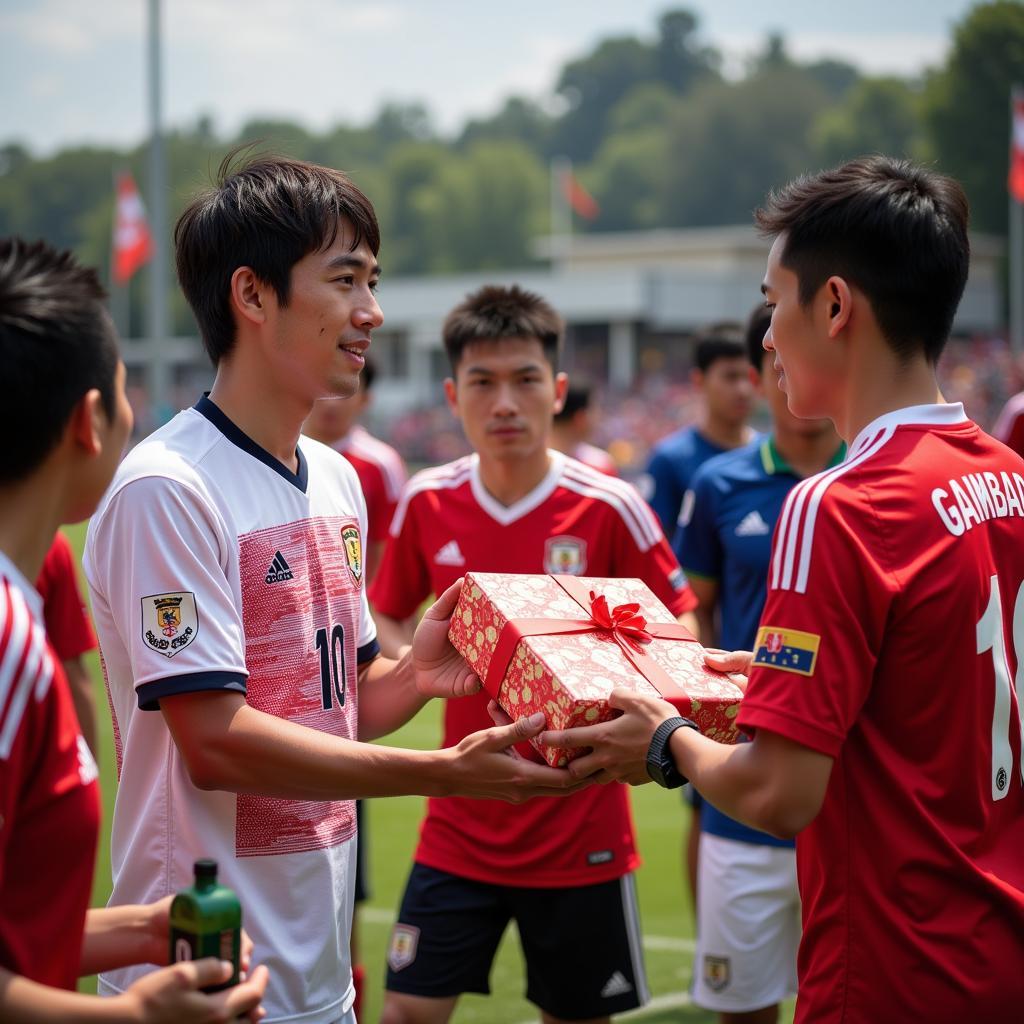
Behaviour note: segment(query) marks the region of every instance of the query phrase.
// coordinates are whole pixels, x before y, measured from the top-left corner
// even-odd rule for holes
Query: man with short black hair
[[[547,447],[551,421],[569,382],[558,370],[562,320],[542,297],[517,287],[486,286],[469,296],[447,316],[442,334],[453,372],[444,387],[449,407],[461,423],[474,455],[414,475],[403,493],[371,597],[384,643],[402,643],[424,598],[444,591],[467,571],[642,578],[675,616],[685,616],[695,603],[655,517],[634,488]],[[465,798],[431,799],[390,945],[383,1021],[387,1024],[445,1024],[463,992],[489,992],[489,974],[498,943],[511,918],[516,921],[526,963],[528,999],[540,1008],[542,1022],[599,1021],[642,1004],[647,998],[633,872],[639,863],[625,788],[595,787],[559,801],[534,800],[512,810]],[[443,743],[451,747],[489,720],[486,699],[480,696],[446,703]],[[598,942],[580,942],[580,934],[600,935]]]
[[[900,160],[874,156],[796,180],[771,196],[756,220],[773,240],[762,289],[773,318],[764,341],[794,416],[831,419],[850,447],[844,463],[798,484],[786,499],[774,538],[767,599],[752,653],[708,658],[713,666],[750,670],[738,721],[753,740],[728,749],[699,735],[665,703],[616,690],[610,701],[625,714],[609,723],[542,737],[544,742],[590,746],[594,751],[572,763],[573,773],[641,782],[649,760],[676,782],[687,776],[715,806],[744,823],[779,836],[796,836],[803,919],[796,1021],[829,1024],[847,1021],[928,1021],[933,1024],[1018,1020],[1024,1000],[1024,792],[1021,743],[1021,660],[1024,649],[1024,460],[991,438],[939,393],[935,371],[966,281],[969,261],[967,197],[956,181]]]
[[[706,459],[749,442],[754,436],[747,423],[753,408],[753,392],[740,330],[719,325],[698,337],[695,344],[695,362],[690,374],[691,383],[700,395],[701,407],[697,422],[683,427],[661,440],[654,448],[647,467],[645,485],[648,499],[669,538],[674,535],[684,496],[694,473]]]
[[[365,594],[366,511],[354,469],[336,452],[299,434],[315,400],[355,395],[366,351],[383,316],[376,300],[379,233],[372,205],[340,172],[284,158],[260,158],[234,169],[226,162],[217,185],[189,204],[174,230],[178,275],[217,371],[212,391],[136,447],[121,465],[111,490],[90,523],[85,561],[122,759],[111,844],[115,903],[175,891],[188,883],[196,856],[215,856],[223,883],[239,892],[259,959],[274,965],[266,1000],[270,1020],[323,1024],[354,1021],[349,949],[355,842],[354,796],[457,793],[518,799],[567,789],[567,773],[514,759],[504,753],[531,725],[479,733],[452,751],[409,751],[356,742],[386,735],[413,716],[431,695],[475,693],[480,684],[447,641],[447,623],[460,589],[453,585],[426,614],[409,653],[398,661],[381,658]],[[121,992],[138,973],[121,971],[101,975],[101,991]]]
[[[0,407],[0,431],[13,441],[0,465],[0,944],[0,1019],[11,1024],[42,1021],[57,1024],[111,1020],[131,1022],[207,1021],[257,1013],[268,972],[263,966],[231,990],[207,996],[198,989],[223,983],[231,976],[233,966],[212,957],[155,970],[104,1006],[96,997],[75,992],[78,976],[136,963],[166,964],[170,947],[168,916],[170,898],[155,900],[150,893],[134,905],[88,910],[100,816],[96,763],[82,735],[58,656],[45,634],[42,598],[29,581],[37,579],[59,524],[88,518],[109,483],[133,424],[115,333],[95,271],[78,265],[71,253],[16,239],[0,239],[0,357],[9,391]]]

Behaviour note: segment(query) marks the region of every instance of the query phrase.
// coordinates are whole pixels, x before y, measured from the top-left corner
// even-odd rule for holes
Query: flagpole
[[[550,163],[550,212],[551,264],[556,264],[567,256],[571,242],[572,226],[572,212],[565,194],[565,184],[571,171],[571,162],[566,156],[553,157]]]
[[[1010,339],[1011,351],[1015,354],[1020,354],[1024,348],[1024,203],[1018,201],[1010,189],[1009,194],[1009,245]],[[1016,104],[1024,99],[1024,88],[1016,84],[1012,89],[1010,102],[1011,114],[1011,132],[1015,129]],[[1011,136],[1011,152],[1014,144]]]
[[[161,107],[161,41],[160,36],[161,0],[149,0],[149,100],[150,122],[149,163],[150,212],[153,252],[150,270],[148,381],[150,416],[155,426],[169,418],[170,410],[168,404],[169,393],[168,368],[164,356],[168,334],[167,302],[166,219],[166,175]]]

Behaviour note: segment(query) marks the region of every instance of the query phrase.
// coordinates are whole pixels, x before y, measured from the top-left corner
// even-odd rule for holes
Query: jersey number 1
[[[995,689],[991,739],[992,755],[992,800],[1000,800],[1008,794],[1012,765],[1012,750],[1010,742],[1010,715],[1012,695],[1015,689],[1020,721],[1024,724],[1024,708],[1021,703],[1024,692],[1024,665],[1021,660],[1024,649],[1024,583],[1019,587],[1015,601],[1012,624],[1012,641],[1018,663],[1013,688],[1011,684],[1003,623],[1002,604],[997,575],[992,575],[990,579],[991,589],[988,604],[976,627],[977,651],[979,655],[992,651]],[[1020,772],[1024,782],[1024,763]]]
[[[332,709],[335,694],[339,707],[343,707],[345,703],[347,672],[346,674],[345,632],[343,626],[335,624],[329,633],[327,628],[317,629],[315,636],[315,645],[319,654],[323,709]]]

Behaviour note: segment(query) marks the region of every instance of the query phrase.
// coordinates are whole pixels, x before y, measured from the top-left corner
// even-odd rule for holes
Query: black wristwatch
[[[669,739],[678,728],[689,727],[699,731],[699,727],[691,720],[677,716],[666,720],[660,724],[653,735],[646,757],[647,772],[653,781],[665,788],[677,788],[686,784],[688,779],[679,772],[669,749]]]

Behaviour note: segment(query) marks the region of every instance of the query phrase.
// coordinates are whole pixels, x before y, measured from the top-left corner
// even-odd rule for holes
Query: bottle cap
[[[194,862],[194,872],[196,880],[208,880],[215,881],[217,876],[218,866],[215,860],[203,858]]]

